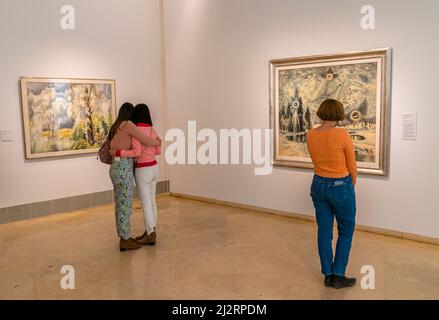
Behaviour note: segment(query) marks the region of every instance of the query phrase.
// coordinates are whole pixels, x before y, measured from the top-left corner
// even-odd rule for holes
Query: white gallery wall
[[[25,161],[21,114],[21,107],[18,81],[21,76],[112,79],[116,80],[117,109],[125,100],[135,103],[145,102],[150,106],[153,118],[161,135],[163,127],[162,93],[161,39],[160,0],[95,0],[91,1],[77,0],[62,1],[54,0],[0,0],[0,38],[1,42],[0,61],[0,130],[11,129],[14,141],[11,143],[0,143],[0,208],[102,191],[111,190],[112,186],[108,174],[108,166],[102,164],[92,155],[58,159]],[[61,6],[71,4],[75,9],[76,29],[67,31],[60,28]],[[160,181],[166,179],[165,168],[161,167]]]
[[[390,177],[360,175],[357,188],[358,220],[360,224],[439,238],[439,214],[437,181],[439,177],[439,150],[437,123],[439,108],[437,93],[439,68],[438,59],[439,1],[433,0],[407,1],[295,0],[165,0],[165,19],[167,98],[167,127],[186,129],[188,120],[196,120],[198,128],[239,128],[269,128],[269,90],[268,61],[272,59],[389,47],[393,47],[393,83],[391,129]],[[270,176],[254,176],[254,166],[226,166],[178,165],[168,167],[172,192],[206,197],[291,212],[310,215],[314,212],[309,194],[312,171],[276,167]],[[401,118],[402,112],[416,112],[418,116],[418,141],[402,141]],[[376,12],[376,29],[366,31],[360,28],[361,8],[365,4],[373,5]]]

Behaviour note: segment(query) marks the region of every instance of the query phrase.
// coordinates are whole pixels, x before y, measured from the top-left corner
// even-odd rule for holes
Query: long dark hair
[[[131,120],[134,124],[145,123],[151,126],[153,126],[149,108],[146,104],[137,104],[134,111],[133,116],[132,114]]]
[[[117,132],[118,129],[122,122],[131,120],[134,111],[134,107],[132,103],[125,102],[120,108],[118,114],[118,116],[111,128],[109,132],[108,139],[110,141],[111,141]]]

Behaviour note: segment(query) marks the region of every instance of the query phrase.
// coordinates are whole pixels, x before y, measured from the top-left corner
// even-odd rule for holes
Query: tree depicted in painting
[[[306,110],[305,115],[305,124],[306,130],[311,130],[312,128],[311,112],[309,106]]]
[[[59,105],[53,103],[56,99],[56,92],[54,88],[44,87],[38,91],[38,95],[31,91],[27,96],[27,100],[29,107],[29,116],[30,118],[29,125],[31,137],[35,138],[31,144],[31,148],[34,150],[43,149],[52,149],[54,139],[56,139],[56,132],[59,127],[56,117],[56,109]]]
[[[87,138],[90,145],[94,145],[96,143],[95,142],[92,117],[93,112],[90,101],[91,101],[91,96],[93,93],[92,87],[88,86],[84,86],[84,99],[86,115]]]
[[[92,118],[94,110],[92,100],[95,96],[95,87],[92,85],[85,85],[81,86],[78,86],[77,94],[74,95],[71,103],[80,109],[79,115],[82,115],[78,119],[79,121],[84,123],[85,137],[89,145],[92,146],[95,144],[93,124]]]
[[[294,95],[285,107],[283,105],[279,115],[280,119],[280,127],[282,131],[286,132],[286,138],[291,141],[306,142],[306,131],[312,129],[311,110],[308,108],[305,109],[303,105],[303,101],[299,94],[299,88],[296,88]]]
[[[103,89],[91,84],[83,85],[79,84],[72,86],[72,113],[75,120],[74,129],[74,138],[73,149],[80,149],[98,147],[104,140],[109,128],[109,123],[111,123],[111,113],[108,107],[109,98]],[[108,109],[106,114],[104,109]]]

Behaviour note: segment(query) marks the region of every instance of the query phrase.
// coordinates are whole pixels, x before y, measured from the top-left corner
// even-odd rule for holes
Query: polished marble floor
[[[120,253],[116,236],[113,210],[111,205],[24,221],[0,225],[0,299],[439,299],[439,246],[431,245],[361,232],[356,232],[348,273],[360,279],[362,265],[372,265],[375,271],[375,290],[363,290],[359,283],[353,288],[338,290],[323,287],[316,247],[316,228],[314,223],[200,202],[164,196],[158,199],[159,211],[158,242],[155,247],[144,247],[137,251]],[[75,290],[62,290],[59,283],[64,275],[59,272],[64,264],[75,268]],[[135,235],[143,232],[143,222],[138,202],[131,223]]]

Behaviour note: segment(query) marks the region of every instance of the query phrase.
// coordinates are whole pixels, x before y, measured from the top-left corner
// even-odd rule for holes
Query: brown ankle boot
[[[142,239],[146,237],[147,235],[147,231],[145,231],[141,236],[135,237],[135,241],[137,242]],[[156,238],[156,229],[154,226],[154,230],[153,233],[152,233],[149,235],[151,238],[152,234],[153,236],[154,241]]]
[[[120,238],[120,251],[123,252],[129,250],[135,250],[141,248],[141,245],[137,243],[136,242],[135,240],[131,238],[127,240]]]
[[[154,231],[149,235],[150,239],[152,239],[155,243],[157,236],[155,229],[154,227]]]
[[[152,232],[149,236],[146,231],[144,235],[141,239],[137,240],[137,243],[141,245],[148,245],[152,246],[155,245],[156,241],[156,233],[154,232]]]
[[[142,239],[146,236],[147,236],[147,231],[145,231],[142,235],[135,238],[135,240],[136,242]]]

